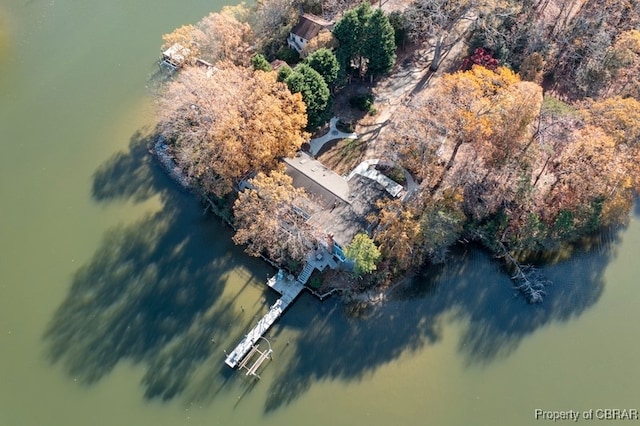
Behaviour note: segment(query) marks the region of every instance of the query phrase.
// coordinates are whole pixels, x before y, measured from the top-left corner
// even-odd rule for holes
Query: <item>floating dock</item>
[[[263,335],[275,322],[291,303],[294,301],[304,288],[304,284],[292,277],[286,277],[282,271],[267,280],[267,285],[283,296],[270,307],[268,312],[260,320],[249,332],[227,357],[225,363],[232,368],[236,368],[241,363],[243,367],[247,364],[242,360],[251,358],[257,350],[257,342]],[[271,353],[270,349],[267,355],[261,354],[259,361],[255,363],[256,369]],[[247,373],[255,373],[252,367]]]

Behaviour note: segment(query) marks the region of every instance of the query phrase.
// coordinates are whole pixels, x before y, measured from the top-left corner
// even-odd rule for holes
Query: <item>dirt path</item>
[[[404,60],[404,63],[400,63],[392,74],[373,89],[375,100],[376,115],[362,120],[355,130],[367,144],[365,158],[387,158],[388,151],[384,143],[386,134],[399,107],[409,100],[410,96],[415,90],[419,83],[425,81],[433,74],[429,70],[428,64],[422,61],[418,62]]]
[[[429,66],[433,57],[433,48],[410,51],[400,55],[392,74],[374,87],[375,105],[377,112],[376,116],[364,118],[356,127],[356,131],[367,144],[367,148],[364,155],[364,159],[377,158],[390,160],[391,150],[387,147],[388,135],[396,113],[401,106],[409,102],[414,95],[428,89],[429,85],[443,73],[454,69],[456,61],[464,54],[467,31],[471,25],[472,20],[464,20],[456,31],[460,35],[455,42],[443,52],[439,70],[435,73],[429,70]]]

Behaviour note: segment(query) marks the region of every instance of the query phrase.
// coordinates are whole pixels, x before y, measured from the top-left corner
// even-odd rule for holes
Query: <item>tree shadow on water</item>
[[[442,330],[441,320],[425,321],[426,313],[421,311],[419,304],[389,301],[378,307],[370,307],[361,303],[354,303],[346,306],[335,300],[323,302],[330,305],[330,309],[310,316],[296,310],[294,306],[283,322],[295,315],[302,333],[293,349],[296,353],[281,374],[276,378],[271,386],[265,406],[265,411],[270,412],[293,401],[312,386],[314,382],[329,379],[360,380],[373,372],[380,366],[397,358],[405,351],[415,351],[440,339]],[[300,316],[305,317],[302,322]]]
[[[97,201],[130,200],[137,202],[159,195],[165,207],[133,224],[110,229],[90,261],[75,272],[68,295],[51,320],[44,336],[51,362],[61,364],[69,374],[83,384],[92,384],[109,374],[119,362],[127,361],[145,365],[142,381],[146,397],[167,399],[195,389],[198,399],[208,400],[222,389],[233,373],[220,364],[210,368],[205,361],[214,355],[213,335],[220,341],[226,339],[236,317],[231,300],[221,300],[225,275],[246,259],[231,243],[230,233],[209,229],[196,200],[175,187],[146,152],[150,138],[136,133],[127,152],[115,155],[99,168],[94,177],[93,196]],[[411,284],[398,286],[381,306],[372,307],[357,303],[345,306],[336,301],[328,301],[319,309],[305,309],[299,300],[281,320],[281,327],[293,326],[300,330],[300,337],[287,348],[288,363],[271,384],[264,409],[269,412],[293,401],[316,382],[326,380],[360,380],[405,353],[417,352],[442,339],[448,320],[463,324],[458,350],[468,365],[482,365],[513,353],[523,339],[546,325],[575,318],[597,302],[604,288],[603,270],[614,255],[619,236],[614,231],[591,249],[578,252],[572,259],[543,268],[547,276],[554,282],[543,305],[528,305],[515,292],[508,277],[488,254],[472,248],[457,254],[446,265],[429,268]],[[206,369],[206,381],[195,376]]]
[[[468,365],[483,365],[508,356],[515,351],[523,340],[538,330],[553,323],[564,322],[577,317],[596,303],[602,295],[605,286],[604,272],[607,265],[615,255],[615,247],[619,241],[617,233],[603,232],[603,236],[595,247],[578,249],[570,259],[543,267],[543,273],[553,284],[547,287],[547,295],[541,304],[527,304],[519,292],[512,287],[512,282],[496,262],[491,262],[487,253],[477,252],[472,257],[486,258],[482,263],[488,266],[488,275],[472,271],[471,278],[476,284],[455,300],[448,298],[449,306],[455,307],[456,319],[466,324],[462,333],[458,349]],[[485,276],[493,277],[495,281],[491,282],[482,281]]]
[[[93,177],[92,194],[93,198],[98,201],[108,201],[116,199],[129,199],[135,202],[141,202],[161,192],[165,192],[172,188],[162,170],[155,159],[149,153],[149,149],[156,136],[153,131],[138,131],[131,138],[127,152],[119,152],[115,154],[104,163],[98,167]]]
[[[463,325],[458,350],[467,365],[484,365],[509,356],[525,338],[542,328],[553,323],[564,322],[577,317],[597,302],[603,293],[605,283],[603,274],[608,263],[615,257],[621,229],[606,230],[586,244],[576,248],[568,260],[541,267],[544,276],[552,282],[543,303],[537,304],[528,304],[517,290],[499,262],[480,249],[470,247],[455,261],[436,267],[431,267],[408,288],[401,289],[399,297],[406,298],[424,297],[423,302],[426,311],[435,313],[435,318],[449,312],[451,321],[456,321]],[[423,287],[429,290],[420,291]]]
[[[597,244],[577,251],[570,260],[544,267],[544,273],[555,283],[548,288],[548,295],[543,304],[529,305],[517,292],[497,261],[484,251],[470,247],[462,248],[444,265],[429,267],[410,283],[399,285],[380,306],[358,309],[358,304],[347,307],[346,316],[339,304],[329,313],[307,318],[305,324],[299,325],[304,332],[293,349],[296,353],[290,364],[272,383],[264,410],[270,412],[293,401],[316,382],[327,380],[359,380],[385,364],[394,361],[404,352],[416,352],[438,341],[446,330],[445,325],[454,322],[462,326],[458,344],[458,351],[466,365],[484,365],[510,355],[526,337],[549,324],[567,321],[580,315],[599,300],[604,288],[603,271],[613,257],[619,240],[619,231],[604,232]]]
[[[145,365],[145,374],[142,380],[146,397],[172,398],[186,389],[194,373],[211,354],[215,347],[212,337],[221,340],[227,336],[236,315],[231,302],[221,298],[226,276],[243,259],[233,245],[228,231],[222,230],[214,218],[202,216],[199,202],[190,195],[182,192],[155,166],[146,150],[148,140],[137,133],[132,139],[128,152],[115,155],[99,168],[94,177],[93,195],[97,200],[130,199],[137,201],[159,194],[164,207],[132,224],[119,226],[107,231],[100,246],[89,261],[74,273],[67,297],[56,311],[44,334],[48,358],[52,364],[59,363],[78,382],[89,386],[109,374],[122,360]]]

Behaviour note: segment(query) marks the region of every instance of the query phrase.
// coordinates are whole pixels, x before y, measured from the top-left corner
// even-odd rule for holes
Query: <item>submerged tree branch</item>
[[[499,256],[504,258],[507,264],[515,270],[515,274],[511,276],[514,285],[526,298],[529,303],[539,303],[543,301],[546,294],[545,288],[552,282],[545,278],[539,269],[532,265],[522,265],[512,256],[501,242],[498,243],[503,253]]]

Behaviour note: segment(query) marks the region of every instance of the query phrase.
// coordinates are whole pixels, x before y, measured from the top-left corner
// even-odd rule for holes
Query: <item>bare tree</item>
[[[249,22],[256,36],[257,43],[261,51],[269,58],[275,55],[278,48],[283,44],[287,37],[290,30],[297,21],[299,12],[295,0],[263,0],[258,1],[250,18]]]
[[[215,64],[220,61],[230,61],[237,65],[248,65],[251,54],[250,46],[253,43],[254,35],[248,23],[239,21],[230,11],[219,13],[212,13],[203,18],[198,24],[203,36],[200,42],[200,51],[203,58]]]

